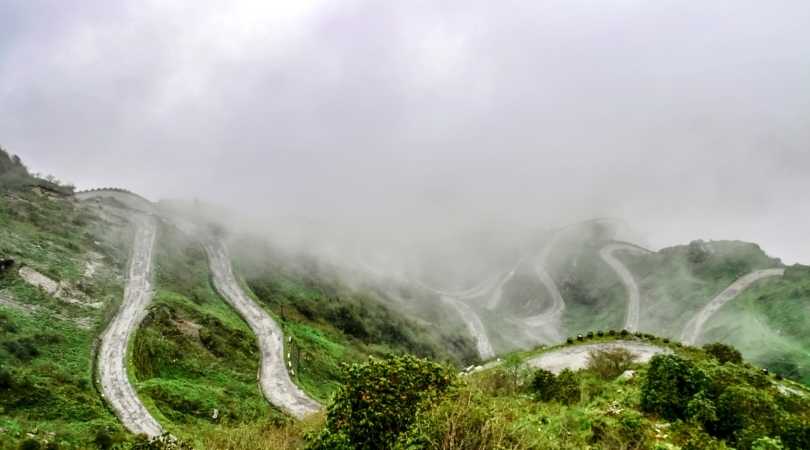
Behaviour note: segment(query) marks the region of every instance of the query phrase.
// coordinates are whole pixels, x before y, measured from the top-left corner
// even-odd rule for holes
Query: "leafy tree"
[[[390,448],[402,432],[406,431],[414,420],[418,409],[423,403],[438,401],[454,382],[455,376],[449,369],[436,363],[406,355],[384,359],[371,358],[367,363],[347,366],[345,371],[344,386],[340,388],[328,410],[325,428],[310,444],[310,449],[325,450],[346,449],[369,450]]]
[[[653,357],[650,362],[646,378],[641,389],[641,407],[643,411],[658,414],[669,420],[686,419],[687,406],[692,397],[703,389],[707,382],[706,375],[690,361],[674,354],[660,354]]]
[[[702,347],[704,351],[718,360],[722,364],[729,362],[736,364],[741,364],[743,360],[741,353],[735,348],[733,346],[717,342],[715,343],[707,344]]]

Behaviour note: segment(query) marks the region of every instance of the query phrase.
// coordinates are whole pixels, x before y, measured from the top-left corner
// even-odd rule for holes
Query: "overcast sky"
[[[751,240],[787,262],[810,262],[810,3],[806,0],[414,1],[192,1],[76,1],[0,0],[0,145],[22,156],[33,170],[54,174],[81,187],[122,186],[152,198],[199,197],[271,218],[317,221],[379,237],[449,235],[473,225],[555,225],[593,216],[623,217],[656,248],[700,238]]]

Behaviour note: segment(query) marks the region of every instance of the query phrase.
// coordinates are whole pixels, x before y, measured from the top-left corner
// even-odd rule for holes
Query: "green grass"
[[[546,402],[536,399],[530,388],[533,369],[516,370],[505,366],[482,371],[464,377],[456,389],[442,401],[428,406],[420,413],[416,424],[408,433],[409,442],[431,443],[442,448],[472,449],[483,448],[534,449],[631,449],[728,448],[708,446],[720,444],[718,440],[707,435],[701,423],[693,420],[671,422],[642,410],[640,399],[648,368],[647,364],[634,364],[635,376],[628,379],[617,378],[603,379],[596,372],[586,369],[574,373],[582,395],[569,404],[554,400]],[[660,344],[668,346],[712,377],[712,390],[745,386],[784,410],[782,418],[786,420],[788,411],[799,424],[808,419],[810,391],[803,389],[804,398],[782,396],[773,385],[778,384],[791,385],[762,375],[758,368],[745,365],[722,365],[699,349],[668,344]],[[523,360],[552,349],[545,348],[514,355]],[[751,448],[751,435],[740,435],[740,448]],[[593,341],[602,342],[618,338],[604,337]],[[661,338],[649,337],[655,343],[663,343]],[[747,410],[742,414],[753,414]]]
[[[288,345],[287,351],[292,353],[294,366],[300,368],[295,378],[299,385],[315,399],[327,401],[339,385],[341,377],[340,364],[360,361],[371,355],[411,353],[460,365],[465,362],[472,343],[462,340],[450,330],[438,330],[415,323],[396,310],[387,307],[373,291],[351,288],[337,280],[336,274],[307,265],[307,260],[285,259],[272,249],[248,237],[238,240],[231,246],[237,272],[243,276],[246,289],[281,325],[286,335],[294,337],[292,346]]]
[[[36,439],[57,442],[64,448],[86,448],[99,429],[119,433],[124,430],[103,402],[93,384],[93,365],[95,340],[122,296],[121,270],[126,264],[130,234],[128,227],[105,223],[97,218],[93,210],[77,205],[68,198],[38,194],[27,189],[0,196],[0,257],[11,258],[17,262],[9,272],[0,275],[0,295],[11,300],[12,306],[0,304],[0,371],[9,375],[10,383],[0,390],[0,427],[6,430],[0,437],[4,445],[13,447],[29,433],[34,433]],[[26,265],[56,280],[70,284],[72,294],[88,302],[102,302],[102,309],[70,305],[28,284],[16,274],[20,265]],[[101,254],[103,265],[92,278],[83,278],[84,266],[91,252]]]
[[[619,329],[623,327],[627,304],[627,294],[623,284],[616,274],[601,258],[598,253],[598,248],[586,246],[576,258],[577,264],[573,264],[574,260],[568,261],[565,267],[565,277],[557,276],[558,284],[561,294],[565,300],[566,306],[563,316],[563,334],[574,335],[599,328],[604,329]]]
[[[340,343],[341,339],[336,336],[327,335],[325,331],[303,324],[290,321],[284,323],[285,336],[292,336],[294,345],[288,345],[287,349],[292,353],[293,368],[297,369],[295,379],[300,386],[315,399],[325,403],[329,401],[332,395],[340,385],[342,377],[341,364],[361,361],[365,359],[366,354],[345,343]]]
[[[732,344],[740,350],[746,358],[783,375],[810,385],[810,320],[810,278],[807,267],[796,266],[787,268],[785,277],[762,280],[743,293],[736,299],[723,307],[712,319],[704,335],[704,341],[721,340]]]
[[[156,282],[158,290],[148,315],[136,335],[132,351],[132,370],[139,395],[147,407],[166,429],[201,447],[201,433],[226,433],[230,429],[264,423],[285,421],[282,413],[270,405],[261,394],[256,377],[260,357],[253,334],[247,325],[214,290],[210,282],[206,256],[200,244],[169,226],[161,226],[156,255]]]
[[[628,254],[617,252],[616,256],[625,263],[634,275],[640,287],[642,299],[640,329],[673,338],[679,337],[684,326],[702,307],[739,277],[756,270],[778,266],[778,261],[770,258],[756,245],[737,241],[713,241],[708,243],[671,247],[652,254]]]

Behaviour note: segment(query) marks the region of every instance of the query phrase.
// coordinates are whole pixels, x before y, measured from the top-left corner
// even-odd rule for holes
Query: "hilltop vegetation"
[[[341,363],[364,361],[369,355],[412,354],[461,366],[469,361],[474,351],[472,342],[446,332],[420,325],[384,304],[372,291],[353,288],[341,282],[329,267],[321,267],[313,260],[303,258],[293,262],[279,257],[281,253],[268,246],[245,238],[234,243],[233,251],[239,273],[244,276],[244,281],[259,303],[272,312],[292,341],[288,349],[291,353],[298,383],[312,396],[322,401],[328,400],[342,382]]]
[[[810,385],[810,320],[810,267],[797,265],[786,268],[784,277],[764,280],[741,294],[739,298],[719,311],[706,329],[705,339],[732,343],[740,349],[747,358],[775,372]]]
[[[101,215],[52,190],[42,190],[15,159],[10,170],[4,153],[0,153],[3,182],[0,198],[0,260],[8,261],[0,272],[0,443],[0,448],[8,448],[32,433],[37,440],[66,444],[89,441],[100,429],[116,434],[123,431],[116,418],[108,411],[93,384],[93,355],[95,340],[122,296],[122,269],[126,263],[130,231],[128,225],[111,215]],[[39,287],[22,276],[20,269],[26,274],[38,274]]]
[[[147,315],[136,335],[132,351],[132,373],[140,397],[157,420],[172,433],[200,447],[203,434],[225,433],[234,428],[271,422],[282,423],[285,416],[266,402],[255,380],[260,359],[253,332],[214,290],[210,283],[206,254],[200,243],[171,226],[163,224],[159,230],[159,245],[156,249],[156,293]]]
[[[18,192],[27,188],[35,187],[59,194],[69,194],[73,192],[73,186],[62,184],[59,180],[52,176],[41,177],[31,174],[18,156],[10,154],[0,146],[0,192]]]
[[[462,377],[435,363],[406,356],[371,361],[346,368],[348,383],[338,391],[320,433],[312,433],[308,443],[281,447],[336,450],[389,448],[398,450],[413,449],[611,449],[805,449],[810,447],[810,393],[736,359],[734,349],[718,344],[704,350],[668,344],[665,340],[649,336],[648,340],[674,351],[653,357],[649,364],[635,364],[621,351],[595,352],[587,368],[579,371],[564,370],[558,375],[539,369],[509,363]]]
[[[704,340],[733,343],[740,351],[719,343],[699,349],[674,344],[686,320],[743,273],[782,265],[755,245],[741,242],[698,242],[647,254],[616,253],[635,276],[642,290],[641,334],[590,330],[621,329],[627,294],[613,271],[601,261],[598,252],[607,240],[601,232],[560,256],[550,270],[567,301],[563,326],[571,346],[586,340],[641,339],[674,352],[639,365],[625,352],[594,354],[587,370],[554,373],[526,368],[523,361],[558,347],[502,354],[532,341],[507,319],[539,313],[552,302],[530,264],[523,264],[503,287],[503,311],[487,311],[484,297],[469,301],[484,320],[503,361],[461,376],[458,369],[480,363],[474,342],[456,313],[431,291],[396,280],[362,280],[312,257],[283,251],[252,235],[232,235],[229,240],[235,271],[247,293],[282,325],[293,381],[326,406],[326,412],[299,423],[267,403],[256,382],[259,359],[254,333],[212,287],[206,254],[199,239],[161,221],[155,253],[155,297],[131,345],[129,376],[146,407],[185,447],[149,443],[126,432],[104,402],[94,384],[95,348],[99,337],[122,299],[133,231],[120,202],[79,203],[67,195],[72,188],[31,175],[19,159],[0,153],[0,449],[37,448],[208,449],[489,449],[801,449],[810,448],[810,392],[783,376],[810,384],[810,267],[788,266],[783,277],[760,281],[718,312],[705,329]],[[743,356],[771,373],[744,362]]]

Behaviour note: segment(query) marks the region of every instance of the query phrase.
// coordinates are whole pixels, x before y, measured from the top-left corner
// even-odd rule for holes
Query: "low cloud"
[[[161,2],[106,2],[10,1],[0,6],[0,115],[0,144],[27,160],[34,170],[53,173],[82,187],[115,185],[130,188],[152,198],[200,198],[227,206],[288,236],[310,226],[331,239],[401,250],[494,230],[504,234],[554,226],[594,216],[621,217],[646,236],[643,243],[657,248],[696,239],[742,239],[761,243],[766,251],[789,262],[810,262],[810,205],[802,198],[810,189],[810,91],[806,87],[810,69],[810,5],[803,1],[613,2],[399,2],[190,2],[167,7]]]

